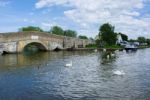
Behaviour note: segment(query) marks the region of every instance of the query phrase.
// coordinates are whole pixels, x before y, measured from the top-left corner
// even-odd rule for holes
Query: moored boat
[[[129,44],[128,43],[125,47],[126,52],[127,51],[131,50],[132,51],[136,51],[137,50],[137,46]]]

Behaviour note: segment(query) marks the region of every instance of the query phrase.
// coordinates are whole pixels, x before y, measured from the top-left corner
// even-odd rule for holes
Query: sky
[[[79,35],[85,35],[89,37],[95,37],[98,33],[99,28],[102,24],[106,23],[110,23],[111,25],[115,26],[115,32],[120,32],[125,34],[129,36],[129,38],[136,38],[139,36],[143,36],[147,38],[150,38],[150,0],[0,0],[0,33],[5,32],[17,32],[21,27],[30,26],[38,26],[42,28],[42,29],[46,31],[50,30],[51,27],[56,25],[62,27],[64,30],[69,29],[76,30]]]

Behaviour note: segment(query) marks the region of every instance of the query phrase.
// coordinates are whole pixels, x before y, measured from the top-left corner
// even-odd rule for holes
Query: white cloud
[[[59,26],[63,28],[64,30],[68,28],[67,27],[59,23],[52,21],[48,21],[46,22],[42,22],[41,25],[42,29],[47,30],[45,31],[49,31],[51,28],[51,27],[55,26]]]
[[[24,17],[23,22],[33,24],[35,23],[35,20],[26,18],[25,19]]]
[[[145,33],[142,35],[147,35],[150,31],[150,27],[149,29],[150,23],[150,18],[143,18],[139,16],[141,15],[139,11],[139,10],[143,9],[144,5],[144,2],[150,1],[148,0],[123,0],[125,1],[119,0],[40,0],[35,4],[36,8],[52,7],[55,6],[70,7],[69,11],[68,9],[64,11],[64,15],[68,18],[72,20],[80,25],[80,30],[88,30],[91,34],[92,30],[94,34],[91,35],[96,35],[95,31],[96,33],[98,27],[93,28],[90,27],[95,25],[99,26],[99,24],[103,24],[104,23],[109,22],[116,27],[116,31],[120,31],[127,34],[131,37],[135,37],[139,35],[140,34]]]
[[[46,30],[50,30],[50,27],[53,27],[51,26],[56,24],[51,24],[47,22],[42,22],[41,25],[42,29]]]

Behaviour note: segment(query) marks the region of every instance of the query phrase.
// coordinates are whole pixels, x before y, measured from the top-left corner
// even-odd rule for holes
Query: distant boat
[[[132,51],[136,51],[137,50],[137,46],[131,44],[127,44],[126,46],[125,44],[125,50],[127,51],[131,50]]]

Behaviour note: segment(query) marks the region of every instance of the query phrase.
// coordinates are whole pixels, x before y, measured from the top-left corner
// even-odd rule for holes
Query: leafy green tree
[[[112,45],[116,44],[117,36],[116,32],[115,34],[114,31],[115,27],[108,23],[106,23],[102,25],[99,29],[99,35],[102,41],[106,43],[108,45]]]
[[[146,39],[148,45],[150,45],[150,39]]]
[[[138,37],[137,41],[138,39],[138,42],[142,43],[146,43],[146,41],[145,37]]]
[[[127,41],[131,42],[137,42],[137,40],[133,39],[131,39]]]
[[[58,35],[64,35],[64,32],[62,28],[58,26],[53,26],[50,31],[50,33]]]
[[[43,32],[43,30],[41,28],[33,26],[26,26],[28,27],[23,27],[18,30],[22,32],[27,31],[34,31]]]
[[[122,33],[118,33],[121,35],[123,41],[128,41],[128,36]]]
[[[88,37],[83,35],[79,35],[78,38],[81,39],[88,39]]]
[[[64,36],[75,37],[77,37],[77,32],[72,30],[65,30],[64,32]]]
[[[93,41],[95,41],[94,38],[90,37],[89,39]]]

